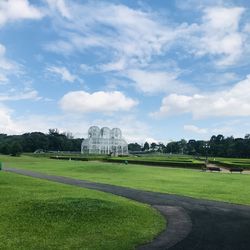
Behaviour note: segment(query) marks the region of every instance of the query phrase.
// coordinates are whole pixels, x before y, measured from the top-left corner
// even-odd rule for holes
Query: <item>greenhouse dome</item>
[[[88,138],[84,140],[83,141],[81,147],[81,153],[84,154],[95,154],[116,155],[114,156],[123,155],[128,155],[128,145],[124,138],[122,137],[122,133],[120,129],[118,128],[114,128],[111,130],[107,127],[100,128],[96,126],[91,126],[88,131]]]

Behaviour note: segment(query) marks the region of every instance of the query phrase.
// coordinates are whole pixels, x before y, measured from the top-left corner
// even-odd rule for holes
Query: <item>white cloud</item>
[[[203,128],[200,128],[194,125],[184,125],[184,130],[195,133],[202,134],[206,134],[208,132],[207,129]]]
[[[20,134],[28,132],[36,131],[40,131],[47,134],[49,128],[57,128],[61,131],[69,131],[73,133],[74,137],[82,137],[86,138],[88,129],[91,125],[96,125],[100,127],[107,126],[111,128],[116,127],[121,128],[124,138],[129,142],[134,142],[143,143],[146,141],[151,142],[155,142],[159,141],[153,138],[152,129],[148,125],[143,122],[138,120],[138,118],[132,115],[122,116],[117,116],[109,117],[105,119],[101,120],[92,119],[92,120],[82,116],[72,114],[56,115],[58,116],[42,115],[34,114],[22,116],[14,116],[14,111],[0,105],[0,127],[1,133],[14,134]]]
[[[0,129],[1,133],[12,134],[19,134],[22,130],[18,124],[13,120],[12,116],[13,110],[12,110],[1,104],[0,105]]]
[[[218,30],[220,32],[231,31],[235,31],[238,29],[239,23],[241,16],[245,10],[243,7],[234,7],[230,8],[220,7],[210,7],[204,9],[205,15],[203,18],[208,27]]]
[[[230,126],[226,127],[219,127],[211,130],[212,133],[215,134],[231,135],[233,134],[236,135],[235,132],[236,130],[237,132],[237,129],[232,127],[228,127]]]
[[[224,85],[228,85],[236,82],[240,80],[241,78],[239,75],[232,72],[225,72],[221,73],[215,72],[217,73],[204,73],[195,77],[195,79],[197,82],[201,82],[210,86],[214,85],[212,86],[220,87]]]
[[[240,137],[244,137],[245,134],[249,133],[249,121],[248,117],[240,117],[242,118],[232,119],[226,119],[224,122],[223,120],[212,124],[211,129],[210,128],[211,132],[210,134],[222,134],[226,136],[232,136],[232,134],[235,138]]]
[[[249,93],[250,85],[250,75],[244,80],[239,82],[228,90],[213,92],[215,93],[206,93],[198,95],[184,95],[172,94],[167,96],[163,99],[162,104],[159,111],[154,113],[153,115],[159,116],[179,114],[187,113],[191,113],[194,118],[212,117],[233,116],[250,116],[250,91]]]
[[[2,84],[6,84],[9,80],[8,75],[14,74],[18,74],[19,69],[18,65],[14,62],[6,58],[6,49],[4,45],[0,43],[0,85]]]
[[[73,82],[77,79],[77,76],[70,73],[68,69],[65,67],[50,66],[52,67],[48,67],[47,70],[60,76],[62,80],[66,81]]]
[[[38,92],[35,90],[27,90],[27,91],[16,93],[12,94],[14,93],[4,94],[0,94],[0,101],[11,101],[28,100],[40,100],[41,98],[40,96],[39,98]]]
[[[72,3],[68,8],[69,13],[74,13],[74,19],[66,19],[60,20],[57,14],[52,11],[52,15],[57,26],[59,32],[64,39],[52,43],[46,46],[49,49],[57,52],[64,53],[66,47],[66,53],[71,53],[74,51],[83,51],[88,48],[96,48],[94,47],[104,48],[108,50],[110,61],[102,65],[102,70],[113,71],[122,70],[131,65],[146,65],[151,59],[152,55],[159,55],[165,50],[166,46],[172,42],[176,36],[176,32],[161,23],[160,18],[153,13],[132,9],[124,5],[118,4],[96,2],[81,4]]]
[[[66,8],[64,2],[60,1],[64,6],[69,16],[74,12],[74,19],[65,19],[61,20],[58,16],[55,20],[58,32],[64,39],[59,40],[50,44],[46,45],[47,48],[56,52],[65,53],[71,53],[74,51],[83,51],[89,48],[93,48],[97,47],[107,49],[110,61],[100,65],[101,70],[106,71],[120,71],[137,67],[145,67],[152,61],[152,57],[156,55],[163,55],[173,46],[180,46],[189,53],[201,56],[212,55],[217,65],[224,66],[228,66],[234,64],[241,58],[247,42],[245,34],[246,29],[240,27],[240,22],[245,11],[244,7],[224,7],[218,3],[207,7],[201,4],[202,17],[199,23],[186,23],[176,24],[168,22],[163,22],[161,16],[157,15],[153,12],[133,9],[121,4],[103,3],[98,2],[83,4],[77,4],[73,3]],[[55,4],[60,0],[49,0]]]
[[[8,82],[8,79],[5,74],[1,73],[0,74],[0,85],[2,85]]]
[[[89,127],[91,124],[82,117],[71,116],[63,115],[55,115],[55,116],[35,114],[31,114],[31,115],[20,116],[16,118],[15,118],[14,122],[18,125],[19,129],[16,133],[22,133],[35,131],[39,131],[45,133],[47,133],[50,128],[56,128],[61,132],[68,131],[72,132],[75,137],[84,137],[87,135],[87,131]],[[79,124],[81,124],[80,128]]]
[[[128,114],[127,116],[122,115],[110,116],[104,119],[89,119],[84,116],[76,114],[50,115],[31,114],[27,115],[17,114],[12,110],[0,104],[0,130],[2,133],[13,134],[21,134],[26,132],[39,131],[47,133],[49,128],[57,128],[61,131],[71,131],[75,137],[82,137],[86,138],[88,129],[91,125],[96,125],[100,127],[107,126],[112,128],[114,127],[118,127],[122,129],[123,135],[128,142],[134,142],[143,143],[146,141],[150,142],[166,141],[161,138],[159,139],[154,137],[155,130],[148,124],[139,120],[136,116]],[[237,137],[241,137],[248,133],[249,128],[249,124],[248,120],[242,120],[228,124],[213,124],[213,126],[208,129],[206,134],[200,133],[200,135],[224,134],[229,136],[233,134]]]
[[[6,49],[4,45],[0,44],[0,69],[8,71],[8,70],[12,70],[14,67],[14,66],[8,59],[7,60],[5,56],[6,52]]]
[[[81,117],[72,117],[59,115],[55,116],[43,115],[34,114],[28,115],[19,115],[15,114],[14,110],[12,110],[7,107],[0,104],[0,129],[1,133],[12,134],[22,134],[22,133],[38,131],[46,133],[48,132],[49,128],[57,128],[61,131],[71,131],[75,136],[79,137],[86,136],[88,128],[91,124]],[[79,124],[81,124],[81,128],[79,130]]]
[[[103,71],[123,71],[128,66],[126,61],[125,58],[121,58],[116,61],[110,62],[99,66],[99,68]]]
[[[30,4],[27,0],[8,0],[6,1],[4,0],[0,2],[0,26],[2,26],[6,23],[12,21],[24,19],[39,19],[43,17],[43,15],[41,11],[37,8],[31,5]]]
[[[118,111],[127,111],[136,105],[137,105],[137,101],[125,96],[124,94],[118,91],[110,92],[105,92],[101,91],[90,93],[83,91],[74,91],[68,93],[62,97],[60,101],[60,105],[63,110],[69,112],[85,113],[92,112],[101,112],[110,113]]]
[[[0,101],[7,101],[30,100],[40,100],[41,98],[38,94],[38,92],[32,88],[31,83],[31,81],[27,80],[26,75],[23,69],[23,65],[20,64],[11,60],[6,57],[6,49],[4,45],[0,44],[0,85],[6,85],[5,88],[1,89],[0,97]],[[18,81],[21,76],[22,78],[20,82],[21,83],[14,81],[17,79]],[[15,80],[12,80],[14,76]]]
[[[135,87],[139,90],[145,93],[153,94],[160,93],[168,92],[181,93],[194,92],[195,88],[189,85],[183,83],[176,78],[178,78],[178,74],[174,73],[170,73],[162,71],[154,71],[138,70],[134,69],[136,70],[129,70],[124,74],[129,78],[135,83]]]
[[[66,5],[64,0],[47,0],[48,5],[49,3],[50,8],[58,10],[59,12],[63,17],[70,18],[72,17],[67,6],[68,5]]]
[[[97,72],[96,68],[94,67],[92,67],[86,64],[80,64],[80,69],[82,73],[93,73]]]
[[[243,31],[250,34],[250,23],[246,23],[243,30],[245,30]]]
[[[226,1],[227,3],[230,1],[226,0],[184,0],[186,1],[180,0],[175,0],[175,2],[176,6],[180,9],[189,11],[192,10],[192,11],[197,10],[203,9],[205,7],[211,6],[215,6],[219,5],[223,6],[223,5]]]
[[[126,114],[126,116],[117,114],[116,116],[108,117],[104,119],[98,119],[92,120],[91,125],[96,125],[100,127],[106,126],[111,128],[115,127],[119,127],[122,131],[123,136],[129,143],[131,142],[144,143],[146,140],[155,142],[160,140],[158,140],[154,139],[154,137],[153,133],[155,132],[149,125],[144,122],[139,120],[136,116],[130,114]],[[133,124],[133,126],[130,125]]]
[[[55,52],[61,54],[68,55],[72,54],[75,50],[73,45],[69,42],[60,40],[61,41],[58,41],[50,43],[44,45],[44,47],[46,50]]]
[[[88,52],[91,48],[94,56],[99,57],[97,65],[82,65],[82,71],[91,73],[96,72],[112,72],[117,77],[127,78],[133,82],[133,86],[138,90],[147,94],[169,93],[182,94],[198,92],[196,88],[192,85],[180,80],[180,73],[166,68],[153,68],[155,64],[155,56],[164,55],[171,49],[178,49],[180,53],[176,56],[188,56],[205,57],[217,66],[225,67],[233,65],[242,59],[247,42],[246,31],[240,25],[245,9],[241,7],[223,7],[223,5],[213,4],[206,8],[203,3],[199,9],[201,13],[200,22],[176,24],[167,20],[163,21],[160,16],[152,12],[139,9],[133,9],[121,4],[116,4],[104,2],[88,2],[84,4],[74,3],[66,5],[64,1],[48,0],[51,10],[51,17],[61,39],[47,44],[46,48],[53,51],[66,54]],[[232,73],[226,73],[218,79],[217,85],[235,81],[236,76]],[[53,69],[55,73],[59,74],[58,69]]]
[[[187,39],[190,40],[188,47],[192,47],[192,52],[198,56],[211,55],[217,57],[215,62],[219,66],[227,66],[235,64],[242,56],[244,51],[244,47],[246,43],[245,39],[246,39],[244,31],[241,31],[239,26],[241,18],[245,10],[244,8],[240,7],[222,7],[208,7],[203,9],[203,15],[201,24],[190,25],[186,30],[187,34]]]

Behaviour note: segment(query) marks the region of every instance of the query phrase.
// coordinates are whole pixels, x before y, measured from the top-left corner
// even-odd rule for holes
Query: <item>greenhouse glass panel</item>
[[[124,138],[122,137],[122,133],[120,129],[118,128],[114,128],[111,130],[107,127],[103,127],[101,130],[98,126],[93,126],[89,128],[88,133],[88,138],[84,140],[83,141],[81,147],[81,153],[84,154],[95,154],[116,155],[114,156],[123,155],[128,155],[128,145]]]

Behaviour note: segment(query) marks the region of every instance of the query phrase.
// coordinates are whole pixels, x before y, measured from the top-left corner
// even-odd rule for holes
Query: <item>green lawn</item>
[[[40,250],[45,249],[108,249],[133,249],[139,244],[151,241],[165,226],[164,218],[157,212],[146,205],[113,195],[91,190],[54,183],[42,180],[35,179],[1,171],[0,176],[0,249],[4,249],[8,250],[19,249],[25,250],[32,249]],[[25,160],[21,158],[15,158],[16,160]]]
[[[166,193],[176,194],[199,198],[223,201],[234,203],[250,205],[250,175],[239,174],[202,172],[198,170],[169,168],[163,167],[153,167],[128,164],[129,165],[97,162],[84,162],[44,159],[29,157],[25,157],[17,158],[0,156],[0,160],[5,161],[7,166],[29,169],[35,171],[43,172],[48,174],[65,176],[97,182],[106,183],[122,186],[130,187],[144,190],[148,190]]]

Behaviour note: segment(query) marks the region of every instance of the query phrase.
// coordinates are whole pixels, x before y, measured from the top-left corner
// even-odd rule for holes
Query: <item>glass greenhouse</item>
[[[81,147],[81,153],[84,154],[105,154],[110,155],[108,154],[117,155],[127,155],[128,153],[128,145],[124,138],[122,137],[122,133],[120,129],[118,128],[114,128],[111,130],[107,127],[100,128],[96,126],[93,126],[89,128],[88,133],[88,139],[83,140]]]

